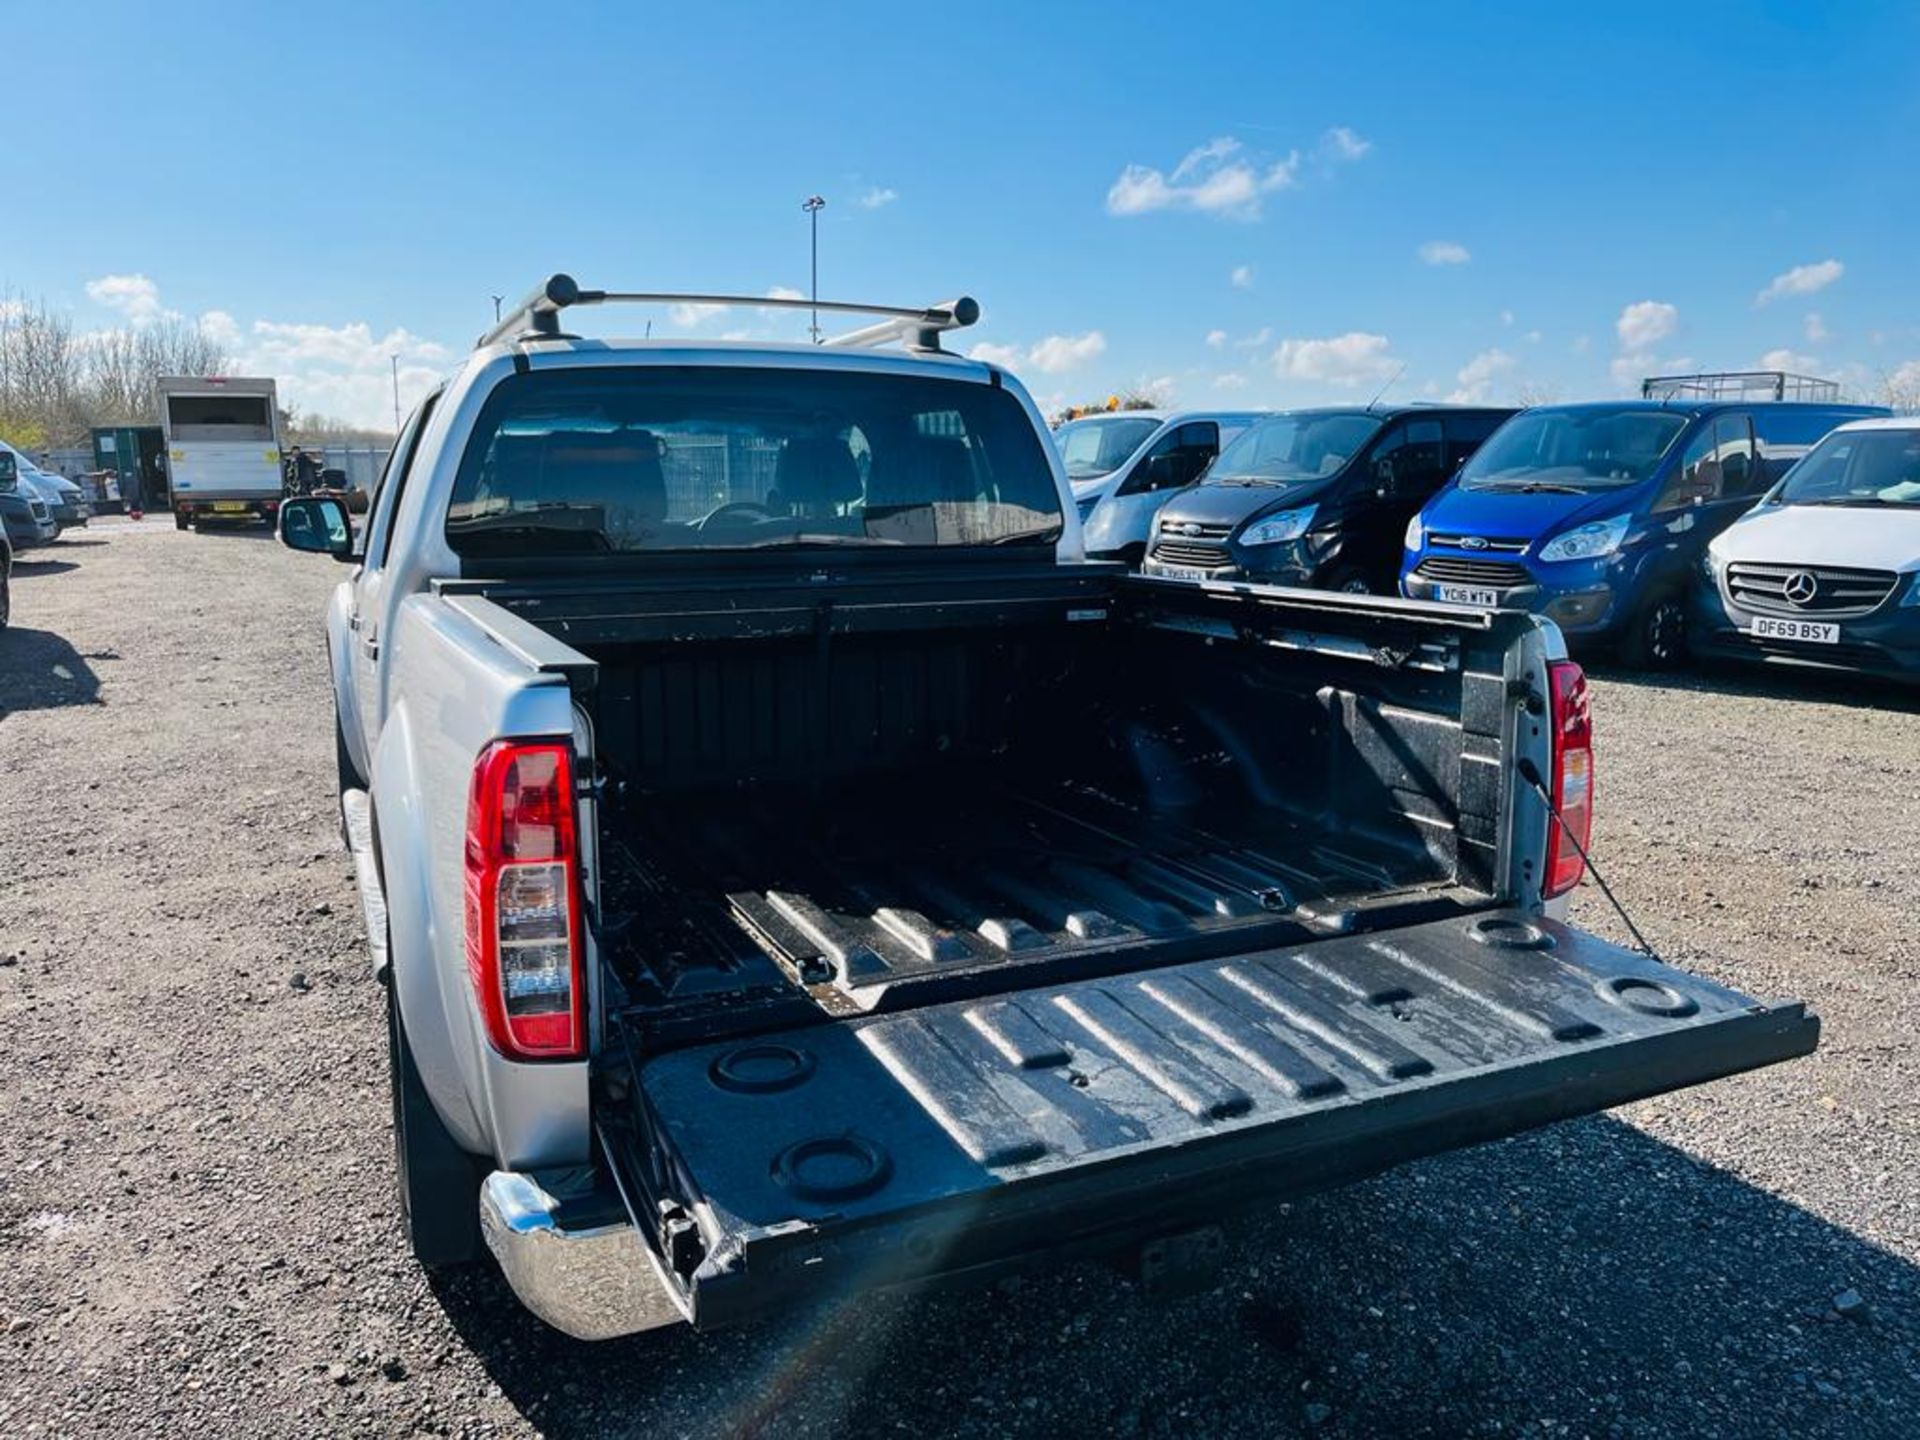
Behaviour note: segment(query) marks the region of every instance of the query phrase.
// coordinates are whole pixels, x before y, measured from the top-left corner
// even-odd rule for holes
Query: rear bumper
[[[175,495],[173,508],[176,513],[186,515],[203,515],[217,518],[223,515],[250,515],[271,518],[277,515],[282,496],[195,494],[188,496]]]
[[[686,1319],[662,1271],[614,1193],[594,1188],[591,1170],[535,1172],[494,1171],[482,1185],[480,1197],[481,1232],[509,1285],[526,1308],[559,1331],[581,1340],[601,1340],[680,1323]]]
[[[1756,638],[1749,632],[1754,616],[1726,604],[1715,585],[1698,585],[1690,606],[1689,635],[1693,653],[1704,659],[1874,675],[1901,680],[1920,681],[1920,608],[1888,604],[1869,616],[1836,621],[1839,637],[1836,643],[1800,642]],[[1804,618],[1821,620],[1816,613]]]

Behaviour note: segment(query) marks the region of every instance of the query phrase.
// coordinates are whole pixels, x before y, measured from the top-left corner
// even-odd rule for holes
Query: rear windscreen
[[[1061,530],[1061,510],[1048,454],[1025,409],[1005,389],[968,379],[827,369],[635,366],[600,370],[547,370],[507,377],[489,397],[461,462],[445,526],[449,545],[463,555],[499,555],[800,547],[942,547],[1051,542]]]
[[[268,397],[244,395],[169,396],[168,407],[171,422],[176,426],[267,428],[272,425]]]
[[[165,400],[170,441],[177,442],[243,441],[253,444],[273,445],[276,438],[271,399],[266,395],[240,393],[230,394],[217,393],[168,395]]]

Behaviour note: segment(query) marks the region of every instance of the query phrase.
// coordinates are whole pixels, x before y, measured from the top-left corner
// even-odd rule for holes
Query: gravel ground
[[[17,569],[13,630],[0,635],[0,1434],[425,1434],[676,1436],[878,1434],[1911,1436],[1920,1406],[1920,1050],[1915,1043],[1920,908],[1904,858],[1920,784],[1914,704],[1872,689],[1761,679],[1654,685],[1621,675],[1599,680],[1600,856],[1618,891],[1668,958],[1753,992],[1808,999],[1827,1023],[1818,1056],[1405,1170],[1250,1224],[1235,1239],[1227,1281],[1202,1298],[1151,1303],[1106,1267],[1084,1266],[976,1293],[887,1298],[713,1338],[673,1332],[590,1348],[561,1339],[518,1310],[490,1269],[431,1285],[404,1256],[395,1230],[380,993],[368,977],[348,866],[336,840],[320,609],[340,571],[247,534],[182,535],[160,522],[103,522]],[[1613,935],[1620,929],[1590,886],[1576,918]]]

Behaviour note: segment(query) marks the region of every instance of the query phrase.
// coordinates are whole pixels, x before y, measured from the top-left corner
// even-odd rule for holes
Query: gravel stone
[[[1823,1017],[1824,1044],[1813,1057],[1419,1164],[1256,1216],[1230,1231],[1221,1287],[1208,1294],[1152,1302],[1104,1263],[1036,1270],[1018,1287],[854,1298],[738,1332],[660,1332],[589,1347],[558,1336],[518,1308],[492,1266],[427,1277],[397,1238],[381,989],[367,971],[350,866],[337,848],[323,609],[345,568],[283,550],[259,531],[176,532],[163,515],[136,526],[110,517],[17,564],[12,627],[0,637],[0,907],[0,1036],[0,1315],[40,1322],[0,1340],[0,1434],[30,1436],[743,1436],[1365,1435],[1880,1440],[1911,1436],[1920,1388],[1920,917],[1907,858],[1920,797],[1920,704],[1889,688],[1772,675],[1653,679],[1594,664],[1599,862],[1647,936],[1677,965],[1760,997],[1803,999]],[[1619,940],[1626,933],[1591,885],[1575,895],[1574,920]],[[1839,1322],[1843,1287],[1872,1298],[1870,1326]],[[405,1383],[333,1384],[323,1355],[352,1379],[406,1366]],[[323,982],[310,999],[281,981],[298,970]]]

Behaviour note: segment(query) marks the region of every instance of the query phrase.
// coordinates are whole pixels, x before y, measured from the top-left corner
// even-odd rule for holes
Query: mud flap
[[[1819,1022],[1799,1004],[1765,1005],[1554,922],[1500,913],[822,1025],[655,1056],[638,1073],[653,1154],[627,1157],[632,1198],[697,1217],[700,1244],[686,1248],[682,1274],[697,1325],[709,1327],[848,1287],[912,1282],[1047,1257],[1112,1249],[1140,1238],[1197,1230],[1230,1213],[1358,1179],[1400,1163],[1811,1052]]]

